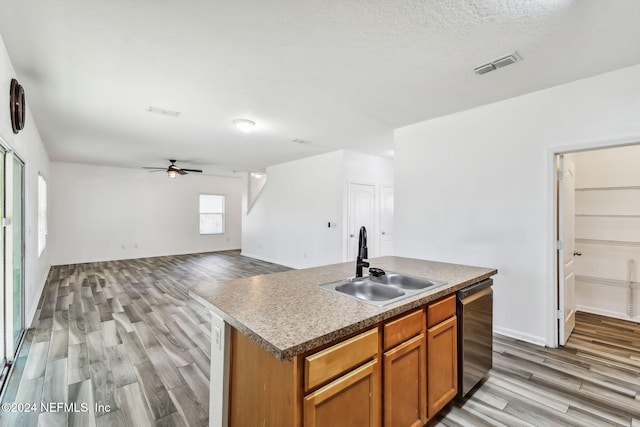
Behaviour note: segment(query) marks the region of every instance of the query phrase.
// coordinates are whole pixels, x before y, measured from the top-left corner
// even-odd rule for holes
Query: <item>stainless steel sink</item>
[[[370,276],[359,278],[352,278],[324,284],[318,285],[319,287],[351,297],[372,305],[383,306],[416,295],[433,287],[437,287],[446,284],[446,282],[422,278],[392,272],[388,272],[384,275],[376,277]]]
[[[395,286],[402,289],[417,290],[423,289],[444,284],[444,282],[428,279],[420,278],[412,276],[389,272],[384,275],[376,277],[370,277],[371,281]]]
[[[388,286],[368,280],[361,280],[359,281],[349,281],[338,285],[334,288],[336,291],[351,295],[363,301],[387,301],[405,295],[405,292],[396,287]]]

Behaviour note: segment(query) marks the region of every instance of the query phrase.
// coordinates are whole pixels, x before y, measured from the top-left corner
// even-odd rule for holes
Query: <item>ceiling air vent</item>
[[[513,53],[500,57],[489,62],[478,66],[474,68],[474,73],[481,75],[497,69],[514,63],[521,59],[517,52],[513,52]]]

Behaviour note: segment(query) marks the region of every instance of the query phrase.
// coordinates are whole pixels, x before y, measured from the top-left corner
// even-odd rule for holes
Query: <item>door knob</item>
[[[582,253],[578,251],[574,251],[573,254],[575,256],[581,256],[582,254]]]
[[[356,236],[354,234],[350,234],[351,239],[352,238]]]
[[[386,232],[382,231],[381,233],[382,235],[386,235]]]

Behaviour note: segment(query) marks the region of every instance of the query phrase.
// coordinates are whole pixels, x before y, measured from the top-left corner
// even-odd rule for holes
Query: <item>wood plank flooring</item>
[[[70,402],[87,403],[91,411],[76,411],[12,413],[0,412],[0,425],[23,426],[203,426],[208,424],[210,319],[206,310],[184,292],[192,285],[287,270],[283,267],[240,256],[236,251],[61,266],[52,268],[40,301],[35,323],[28,332],[2,402]],[[436,426],[623,426],[640,427],[640,324],[579,313],[576,329],[565,348],[548,349],[498,335],[494,336],[494,367],[487,379],[470,397],[450,405],[429,425]]]
[[[564,348],[552,349],[541,347],[498,335],[494,336],[493,368],[484,383],[474,391],[471,397],[456,401],[445,410],[430,425],[441,426],[640,426],[640,324],[578,312],[575,330]]]
[[[208,426],[209,377],[210,369],[210,315],[201,305],[186,294],[188,288],[197,284],[218,282],[235,278],[289,270],[282,266],[240,256],[238,250],[213,253],[70,265],[52,267],[39,303],[36,320],[28,332],[2,402],[36,403],[37,409],[31,412],[0,412],[0,425],[23,426]],[[40,412],[40,403],[78,402],[77,411]],[[84,411],[80,403],[88,405],[89,411]]]

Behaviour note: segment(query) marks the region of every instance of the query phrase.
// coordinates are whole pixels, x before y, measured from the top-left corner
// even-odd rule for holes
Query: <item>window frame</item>
[[[226,194],[206,193],[200,193],[198,199],[198,211],[199,235],[205,236],[208,235],[224,235],[226,232]],[[222,228],[221,232],[203,232],[200,225],[202,217],[202,215],[212,215],[220,214],[222,218]],[[202,196],[207,196],[222,197],[222,212],[202,212]]]
[[[37,199],[37,223],[38,257],[40,258],[46,248],[48,231],[48,185],[47,181],[42,174],[38,173],[38,183],[37,188],[38,192]]]

